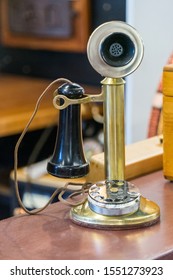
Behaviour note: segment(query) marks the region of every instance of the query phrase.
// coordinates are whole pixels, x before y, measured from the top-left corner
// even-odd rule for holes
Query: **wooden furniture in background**
[[[163,147],[160,141],[160,137],[156,136],[134,143],[130,144],[125,147],[125,175],[126,181],[158,170],[162,169],[163,163]],[[91,171],[88,176],[88,180],[93,182],[102,180],[105,178],[104,171],[104,153],[103,153],[92,156],[91,163],[90,165]]]
[[[28,78],[15,76],[1,75],[0,78],[0,121],[0,136],[7,136],[15,134],[22,132],[32,113],[35,107],[36,102],[38,98],[44,89],[48,86],[49,82],[44,80],[38,79]],[[31,126],[31,129],[36,129],[43,128],[49,125],[57,123],[57,111],[53,108],[51,100],[51,94],[47,94],[44,99],[39,111],[34,120]]]
[[[71,5],[71,12],[70,16],[71,26],[72,30],[69,36],[64,38],[60,36],[56,37],[49,34],[47,37],[42,35],[40,36],[27,33],[27,31],[21,34],[20,32],[13,32],[10,27],[9,12],[9,6],[13,1],[2,0],[0,4],[1,31],[0,41],[4,46],[28,48],[31,49],[45,50],[79,52],[84,52],[86,49],[87,42],[90,32],[90,11],[89,7],[91,2],[87,0],[73,1],[69,1],[69,5]],[[43,0],[39,0],[35,1],[31,1],[29,6],[30,10],[33,5],[33,11],[27,11],[27,7],[23,12],[23,14],[19,16],[28,23],[29,20],[33,24],[38,25],[37,22],[39,15],[39,11],[37,15],[38,1],[40,1],[40,6],[42,1]],[[51,15],[49,27],[54,24],[54,19],[58,20],[58,13],[56,16],[54,10],[52,15]],[[47,1],[47,5],[51,5],[50,1]],[[61,10],[57,12],[60,14],[63,12]],[[17,4],[19,6],[19,0]]]
[[[49,80],[34,78],[10,75],[2,75],[1,73],[0,78],[0,137],[5,136],[21,133],[26,125],[33,112],[37,100],[43,91],[49,84],[51,81]],[[57,124],[58,116],[58,111],[54,107],[52,103],[53,97],[53,92],[56,88],[56,85],[50,92],[46,94],[42,101],[41,105],[30,128],[30,129],[34,130],[43,128],[52,125]],[[84,119],[91,119],[91,111],[89,105],[82,105],[82,115]],[[99,93],[97,88],[95,87],[84,86],[86,93]]]
[[[164,138],[163,145],[164,152],[163,155],[163,169],[165,178],[170,179],[168,180],[173,180],[173,64],[169,65],[166,65],[163,70],[163,108],[162,112],[163,116],[163,140]]]
[[[28,122],[34,110],[36,102],[43,90],[48,86],[51,81],[50,80],[42,79],[20,76],[1,74],[0,77],[0,136],[3,140],[4,145],[0,147],[1,149],[1,155],[4,154],[9,154],[8,147],[5,143],[6,137],[10,137],[14,135],[20,134],[23,130]],[[58,119],[58,110],[55,109],[52,103],[53,97],[53,92],[56,87],[55,85],[54,89],[50,90],[45,96],[42,100],[41,104],[37,113],[30,127],[30,131],[43,129],[52,126],[57,125]],[[6,165],[1,160],[0,173],[0,199],[3,198],[3,204],[8,208],[10,207],[12,196],[11,190],[9,186],[9,181],[8,177],[10,171]],[[90,104],[82,105],[82,116],[84,120],[91,119],[92,117]],[[95,87],[84,86],[86,93],[90,94],[99,93],[100,89]],[[13,162],[13,149],[10,158],[10,169]],[[2,202],[1,200],[0,217],[1,217],[2,206]],[[14,140],[11,144],[11,146],[15,145]]]

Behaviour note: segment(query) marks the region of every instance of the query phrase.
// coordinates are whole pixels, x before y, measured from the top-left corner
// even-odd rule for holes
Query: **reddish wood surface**
[[[162,171],[160,171],[132,180],[139,188],[142,195],[159,204],[161,211],[161,221],[155,225],[150,227],[132,230],[109,231],[86,228],[74,224],[69,218],[69,208],[59,202],[50,206],[43,212],[35,216],[22,215],[0,221],[0,259],[65,259],[79,259],[84,260],[100,259],[104,260],[116,259],[120,260],[135,259],[173,259],[173,183],[168,182],[163,178]]]

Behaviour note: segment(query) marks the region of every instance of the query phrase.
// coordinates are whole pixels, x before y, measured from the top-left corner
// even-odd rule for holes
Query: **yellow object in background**
[[[163,171],[165,178],[172,181],[173,179],[173,64],[169,65],[166,65],[163,70]]]

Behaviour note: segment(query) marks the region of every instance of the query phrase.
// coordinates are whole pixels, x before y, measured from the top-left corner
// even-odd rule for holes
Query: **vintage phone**
[[[54,176],[64,178],[73,178],[85,176],[89,171],[89,164],[86,160],[83,150],[82,140],[81,117],[80,110],[81,104],[89,102],[103,102],[104,136],[105,181],[89,183],[87,196],[83,201],[76,205],[71,207],[70,213],[70,217],[73,222],[86,227],[110,229],[128,229],[149,226],[159,221],[160,215],[160,210],[157,204],[143,197],[135,186],[131,183],[126,181],[124,172],[125,168],[124,114],[124,88],[125,82],[123,78],[133,72],[140,64],[142,60],[144,50],[142,41],[136,30],[131,26],[124,22],[118,21],[112,21],[100,25],[90,36],[87,47],[87,52],[89,61],[93,68],[104,78],[101,83],[102,87],[101,93],[97,95],[86,95],[83,88],[79,85],[67,81],[56,90],[53,100],[54,107],[60,110],[57,137],[54,152],[47,166],[47,171]]]
[[[104,143],[105,165],[105,172],[106,176],[105,181],[93,183],[89,189],[87,201],[84,203],[72,208],[70,214],[72,220],[81,225],[99,228],[130,228],[150,225],[158,221],[160,214],[159,207],[154,203],[142,197],[134,185],[126,181],[124,173],[125,165],[124,120],[124,82],[123,77],[135,71],[141,62],[143,55],[143,44],[141,39],[136,30],[126,23],[117,21],[111,21],[103,24],[96,29],[89,38],[87,49],[88,59],[95,70],[105,78],[102,82],[102,91],[100,95],[96,96],[85,96],[80,86],[74,85],[62,85],[54,99],[54,104],[56,108],[64,110],[63,115],[60,114],[59,133],[57,137],[54,154],[51,160],[48,164],[48,172],[59,177],[70,177],[83,176],[87,174],[89,167],[83,155],[82,142],[79,138],[79,126],[80,128],[78,111],[80,104],[95,101],[103,101],[104,115]]]

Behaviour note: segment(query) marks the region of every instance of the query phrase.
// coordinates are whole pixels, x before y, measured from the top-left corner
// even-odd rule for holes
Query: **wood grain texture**
[[[164,176],[168,179],[173,180],[173,65],[168,65],[164,67],[163,74],[163,152],[163,168]]]

